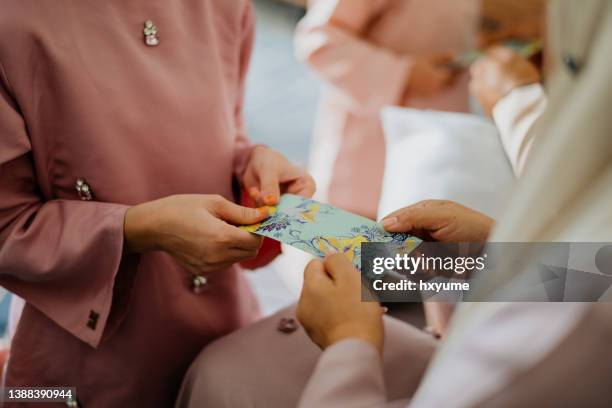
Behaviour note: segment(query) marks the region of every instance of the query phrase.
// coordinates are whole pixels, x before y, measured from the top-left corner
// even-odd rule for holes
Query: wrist
[[[325,348],[329,347],[343,340],[352,339],[361,340],[366,342],[373,346],[382,355],[383,345],[383,336],[382,327],[363,327],[362,325],[344,324],[332,329],[327,336]]]
[[[154,217],[155,211],[152,211],[153,203],[147,202],[129,208],[126,212],[124,220],[124,232],[125,248],[128,253],[140,253],[160,249],[156,238],[157,234],[157,228],[156,227],[158,223],[156,219],[158,215]]]

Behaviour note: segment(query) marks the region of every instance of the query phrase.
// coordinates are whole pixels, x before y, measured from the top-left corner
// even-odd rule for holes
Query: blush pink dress
[[[310,66],[326,86],[321,100],[312,148],[310,169],[317,182],[319,198],[346,209],[372,218],[376,217],[384,166],[385,146],[380,117],[380,109],[386,105],[401,105],[415,108],[451,111],[468,111],[467,74],[461,75],[450,87],[430,96],[403,98],[414,57],[443,53],[458,53],[471,48],[478,10],[478,0],[310,0],[310,9],[299,25],[295,40],[297,57]]]
[[[186,369],[202,347],[210,341],[253,321],[258,314],[257,303],[237,266],[212,273],[203,294],[192,291],[192,275],[167,254],[155,251],[141,256],[124,255],[123,224],[125,210],[132,205],[180,193],[217,194],[233,199],[232,181],[241,174],[251,148],[245,134],[242,116],[243,87],[253,40],[253,14],[249,0],[218,1],[208,0],[138,0],[72,1],[0,0],[0,284],[27,301],[11,348],[6,385],[76,386],[78,400],[83,407],[171,407]],[[145,20],[151,20],[158,29],[159,46],[146,46],[143,29]],[[90,187],[90,197],[75,188],[78,178]]]

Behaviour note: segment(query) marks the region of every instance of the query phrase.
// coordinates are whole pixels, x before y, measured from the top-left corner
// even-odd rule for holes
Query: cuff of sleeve
[[[6,288],[24,299],[30,304],[71,334],[95,348],[99,345],[110,321],[116,326],[121,319],[109,318],[112,308],[117,309],[114,298],[118,295],[124,295],[134,278],[128,269],[122,271],[124,235],[124,219],[128,206],[106,203],[58,200],[45,204],[38,212],[36,217],[42,219],[22,239],[7,243],[13,263],[5,265],[8,269],[25,272],[2,276],[2,283]],[[44,249],[32,260],[31,249],[44,244]],[[122,315],[125,311],[113,310],[112,316]],[[51,220],[62,219],[55,229]],[[121,307],[128,302],[120,300],[116,303]],[[58,244],[56,248],[50,250],[52,241]]]
[[[514,89],[497,103],[494,107],[492,112],[495,123],[498,128],[503,146],[509,158],[516,175],[519,173],[525,158],[530,144],[531,135],[529,135],[529,131],[534,123],[541,115],[545,109],[546,105],[546,97],[542,85],[538,83],[519,87]]]
[[[412,59],[408,57],[388,54],[386,57],[390,59],[387,65],[388,68],[383,76],[388,79],[382,83],[383,87],[378,91],[378,97],[372,98],[372,109],[379,109],[387,105],[403,105],[405,101],[406,89],[410,80],[413,63]]]
[[[97,281],[92,287],[93,292],[89,298],[91,306],[89,311],[82,309],[89,316],[80,316],[77,321],[72,322],[73,328],[66,327],[91,346],[97,348],[103,339],[109,335],[118,325],[125,313],[123,313],[127,307],[118,307],[127,305],[125,299],[126,287],[131,288],[135,275],[125,276],[121,273],[124,247],[124,223],[125,213],[129,207],[123,205],[113,204],[107,210],[103,222],[107,226],[104,230],[100,244],[104,251],[96,268],[96,275],[91,277]]]
[[[335,406],[338,402],[338,396],[350,396],[349,400],[356,402],[361,406],[382,406],[386,400],[386,396],[381,357],[375,348],[365,341],[354,339],[349,339],[338,342],[326,349],[321,356],[313,374],[306,387],[300,402],[300,407],[319,406]],[[334,380],[330,381],[332,375]]]

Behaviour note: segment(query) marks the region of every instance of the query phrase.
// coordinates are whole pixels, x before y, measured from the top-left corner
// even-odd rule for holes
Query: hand
[[[444,243],[482,243],[486,242],[494,224],[494,220],[483,214],[454,202],[442,200],[426,200],[396,211],[385,217],[381,223],[388,232],[405,232],[419,237],[427,241],[436,241]],[[453,304],[425,301],[424,307],[427,323],[432,330],[440,336],[444,337],[454,308]],[[481,245],[470,248],[476,252],[481,249]]]
[[[310,338],[320,347],[324,349],[341,340],[352,338],[363,340],[373,345],[378,351],[382,353],[384,334],[382,317],[385,310],[376,302],[361,302],[361,274],[343,254],[335,254],[327,257],[325,261],[313,260],[307,266],[304,272],[304,284],[296,313],[298,319],[304,327]]]
[[[218,195],[176,195],[132,207],[125,214],[124,231],[127,249],[131,252],[142,252],[150,250],[164,250],[193,272],[199,274],[225,268],[236,262],[256,257],[262,242],[262,238],[231,225],[246,225],[260,222],[268,216],[266,208],[255,209],[239,206]]]
[[[470,242],[475,243],[486,242],[494,224],[494,220],[486,215],[451,201],[441,200],[426,200],[393,212],[384,218],[381,223],[388,232],[405,232],[419,237],[427,241],[433,241],[453,243],[458,242]]]
[[[495,47],[487,50],[487,55],[474,63],[470,69],[472,78],[470,84],[470,91],[479,102],[487,115],[491,116],[495,104],[516,87],[536,83],[540,81],[540,75],[535,66],[515,52],[508,48],[502,47]]]
[[[243,183],[252,198],[260,205],[274,205],[278,203],[281,193],[290,193],[310,198],[315,192],[315,183],[312,177],[303,170],[293,165],[281,154],[273,150],[263,146],[256,146],[251,154],[243,176]]]
[[[414,96],[428,96],[441,90],[449,86],[454,78],[457,71],[451,68],[450,64],[452,60],[452,56],[448,55],[440,55],[438,56],[425,57],[416,59],[410,68],[409,78],[406,87],[404,95],[404,99]]]

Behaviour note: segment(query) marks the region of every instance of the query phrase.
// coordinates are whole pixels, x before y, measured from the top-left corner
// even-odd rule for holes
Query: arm
[[[0,197],[0,284],[18,295],[77,338],[95,347],[119,325],[126,313],[138,257],[127,254],[158,250],[166,251],[179,262],[198,273],[212,272],[256,255],[261,239],[230,225],[250,224],[264,219],[268,212],[240,207],[220,197],[201,195],[172,196],[130,207],[120,204],[90,201],[51,199],[42,194],[27,130],[16,100],[11,94],[6,75],[0,70]]]
[[[541,116],[545,110],[547,101],[542,85],[538,83],[515,88],[493,107],[492,115],[501,137],[502,143],[516,175],[520,175],[534,139],[534,134],[530,131],[535,123]]]
[[[31,153],[31,148],[25,125],[15,101],[9,93],[8,80],[3,76],[0,89],[0,284],[21,297],[77,337],[95,347],[99,344],[108,322],[113,296],[122,297],[129,289],[133,276],[122,276],[121,284],[115,285],[122,259],[123,245],[123,225],[126,206],[118,204],[63,200],[44,200],[39,191]]]
[[[327,348],[321,356],[313,373],[303,393],[299,406],[300,408],[317,407],[377,408],[387,406],[386,393],[380,355],[372,345],[362,340],[348,339],[338,342]]]
[[[470,88],[471,92],[479,102],[486,114],[493,117],[498,128],[503,145],[516,175],[520,174],[529,151],[534,134],[530,131],[536,121],[542,114],[546,106],[546,98],[542,87],[540,83],[541,77],[535,66],[515,52],[507,48],[501,47],[493,47],[488,51],[486,56],[474,63],[470,70],[472,77]]]
[[[386,0],[314,0],[307,15],[298,26],[295,39],[296,57],[306,63],[326,82],[347,99],[350,104],[368,109],[375,110],[386,104],[396,104],[401,101],[407,81],[411,62],[409,56],[399,55],[363,40],[360,35],[368,25],[382,10],[386,4]]]
[[[397,320],[383,317],[383,310],[377,302],[362,301],[360,296],[361,286],[361,275],[343,254],[335,254],[327,257],[324,262],[315,259],[304,270],[304,283],[296,314],[312,341],[325,350],[321,356],[301,399],[300,407],[387,407],[406,403],[401,400],[387,401],[388,395],[398,398],[406,398],[413,393],[421,379],[437,344],[430,336]],[[385,387],[385,378],[389,385],[389,391]]]

